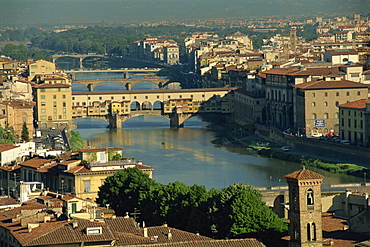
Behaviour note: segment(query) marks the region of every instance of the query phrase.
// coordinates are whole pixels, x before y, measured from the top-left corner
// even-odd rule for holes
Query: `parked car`
[[[348,140],[340,140],[339,142],[340,144],[349,145],[350,144]]]
[[[285,152],[289,152],[289,147],[285,146],[284,146],[280,148],[282,149],[281,150]]]

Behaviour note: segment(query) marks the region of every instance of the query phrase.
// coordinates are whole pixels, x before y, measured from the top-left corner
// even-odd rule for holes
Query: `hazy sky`
[[[0,0],[0,21],[2,26],[13,25],[23,26],[29,24],[28,26],[35,26],[39,20],[42,24],[51,24],[55,25],[84,23],[86,24],[95,23],[98,25],[103,20],[107,23],[122,23],[142,21],[172,20],[208,19],[256,16],[287,15],[296,15],[307,14],[320,16],[326,13],[370,13],[370,0],[268,0],[264,1],[250,0],[143,0]]]

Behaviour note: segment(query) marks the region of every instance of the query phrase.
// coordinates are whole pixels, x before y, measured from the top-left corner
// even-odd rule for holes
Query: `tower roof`
[[[290,179],[302,180],[309,179],[322,179],[325,177],[322,175],[307,169],[304,168],[286,175],[285,174],[285,178]]]

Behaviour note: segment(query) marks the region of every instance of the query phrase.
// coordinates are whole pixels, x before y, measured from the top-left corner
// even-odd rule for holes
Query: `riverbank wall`
[[[334,159],[339,160],[343,160],[343,163],[351,163],[364,166],[370,168],[370,148],[359,147],[351,145],[346,145],[334,142],[309,138],[298,137],[281,131],[279,129],[266,127],[261,125],[262,126],[257,126],[255,133],[258,136],[265,139],[276,143],[282,146],[288,146],[292,149],[297,151],[302,152],[309,156],[313,154],[323,160],[327,159],[328,160]]]

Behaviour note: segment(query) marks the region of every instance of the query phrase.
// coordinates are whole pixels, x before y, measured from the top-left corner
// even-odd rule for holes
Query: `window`
[[[351,94],[348,92],[346,92],[346,96],[349,96]]]
[[[57,109],[53,109],[53,113],[56,114],[57,114]]]
[[[336,92],[336,96],[339,96],[339,92]]]
[[[51,92],[52,91],[53,92],[57,92],[59,90],[56,88],[52,88]]]
[[[45,115],[43,115],[39,118],[42,120],[47,120],[47,116]]]
[[[350,74],[350,75],[352,78],[356,78],[359,77],[359,73],[352,73],[354,74]]]
[[[53,95],[53,99],[56,99],[56,95]]]
[[[359,92],[358,90],[357,95],[359,95],[360,97],[361,93],[360,90]]]
[[[41,99],[45,99],[45,95],[41,95]]]
[[[324,106],[328,106],[328,102],[324,102]]]
[[[338,119],[339,117],[339,113],[337,111],[335,114],[335,118]]]
[[[316,113],[312,113],[312,119],[316,119],[317,117]]]
[[[41,92],[45,92],[47,90],[45,88],[41,88],[40,91]]]
[[[307,205],[314,205],[314,196],[313,191],[312,189],[308,189],[306,195],[307,201]]]
[[[67,90],[67,88],[61,88],[62,93],[63,92],[66,92]]]
[[[86,181],[83,181],[84,187],[84,192],[90,192],[90,180]]]
[[[41,111],[41,113],[46,113],[46,109],[44,108],[42,108]]]
[[[45,102],[41,102],[41,106],[46,106],[46,103]]]
[[[66,102],[63,102],[62,105],[64,107],[66,107]]]
[[[328,93],[326,91],[324,95],[325,95],[326,98],[328,95]]]
[[[53,107],[57,107],[57,102],[53,102]]]
[[[337,102],[336,100],[335,105],[338,106],[339,104],[338,100]]]
[[[312,107],[315,107],[316,103],[315,105],[315,102],[312,102]]]
[[[324,119],[328,119],[329,118],[329,114],[328,113],[324,113]]]

